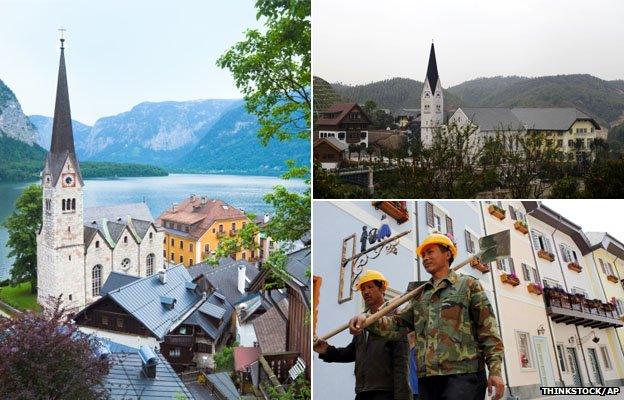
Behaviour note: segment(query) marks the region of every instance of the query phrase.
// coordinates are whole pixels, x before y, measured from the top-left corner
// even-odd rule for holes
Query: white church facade
[[[99,297],[101,286],[112,271],[137,276],[151,275],[163,268],[163,249],[164,231],[156,225],[146,204],[142,203],[88,208],[84,207],[84,184],[78,160],[75,153],[65,63],[63,40],[61,38],[61,50],[53,128],[50,151],[47,155],[42,173],[43,201],[42,225],[37,236],[37,299],[39,304],[45,307],[51,299],[62,296],[63,306],[69,312],[76,312]]]

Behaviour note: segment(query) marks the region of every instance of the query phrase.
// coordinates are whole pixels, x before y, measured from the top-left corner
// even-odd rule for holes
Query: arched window
[[[126,243],[128,243],[128,237],[126,236],[124,236],[123,242]]]
[[[127,270],[130,266],[131,262],[129,258],[124,258],[121,264],[122,269]]]
[[[92,296],[96,296],[100,295],[100,293],[102,282],[102,266],[98,264],[98,265],[94,266],[92,270]]]
[[[66,203],[65,199],[62,199],[62,211],[65,211],[66,209]]]
[[[154,273],[154,259],[155,257],[153,253],[152,253],[148,255],[146,259],[146,275],[149,276],[153,275]]]
[[[71,200],[71,209],[74,210],[76,209],[76,200],[75,198]]]
[[[95,248],[99,248],[99,244],[100,244],[99,240],[96,240],[95,244]]]

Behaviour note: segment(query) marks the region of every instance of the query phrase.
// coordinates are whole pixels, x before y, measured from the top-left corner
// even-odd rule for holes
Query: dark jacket
[[[355,389],[356,393],[381,390],[394,392],[394,399],[412,399],[412,394],[408,383],[407,372],[407,362],[408,348],[406,336],[402,335],[393,340],[389,340],[375,334],[366,331],[361,334],[353,337],[352,341],[347,347],[339,348],[330,345],[326,353],[319,355],[320,359],[326,362],[355,362],[355,374],[356,380]]]

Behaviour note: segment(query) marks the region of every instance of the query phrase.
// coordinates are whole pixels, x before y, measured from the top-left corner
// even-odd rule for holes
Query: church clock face
[[[63,187],[74,187],[75,185],[75,178],[74,174],[64,174],[63,173],[62,178]]]

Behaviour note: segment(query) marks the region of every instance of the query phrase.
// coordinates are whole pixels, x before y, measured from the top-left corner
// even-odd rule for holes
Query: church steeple
[[[434,45],[432,41],[430,52],[428,65],[426,77],[429,82],[432,92],[436,92],[435,91],[439,77],[437,67]]]
[[[65,39],[61,37],[61,51],[59,65],[55,106],[50,152],[48,157],[50,171],[52,175],[53,185],[57,182],[62,169],[68,157],[73,164],[79,181],[82,182],[82,178],[75,151],[68,89],[64,50],[64,43]]]

